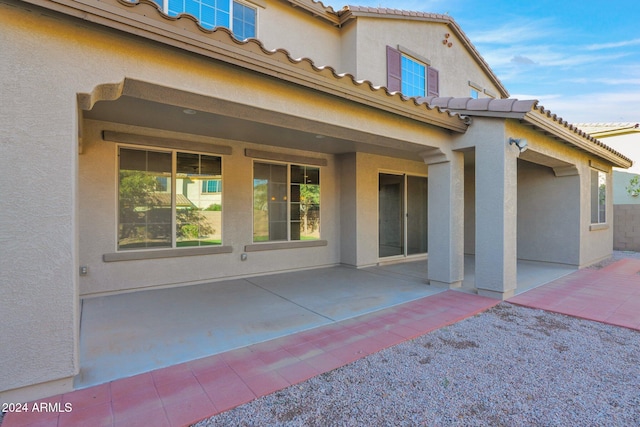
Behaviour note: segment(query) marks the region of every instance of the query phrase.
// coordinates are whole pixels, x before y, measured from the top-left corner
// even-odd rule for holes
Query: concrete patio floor
[[[498,301],[463,292],[436,289],[436,294],[338,322],[329,323],[319,327],[195,360],[112,381],[45,399],[39,402],[62,403],[71,402],[74,410],[68,413],[8,413],[2,427],[87,425],[96,426],[183,426],[334,369],[386,348],[472,316],[495,305]],[[570,274],[509,299],[510,303],[545,309],[640,330],[640,259],[624,259],[600,269],[587,268]],[[406,275],[404,282],[426,287],[414,273],[425,267],[418,264],[401,265],[396,264],[362,271],[383,278]],[[321,276],[329,269],[309,271]],[[542,264],[540,271],[549,274]],[[397,284],[396,280],[390,280],[388,285]]]
[[[426,285],[428,263],[425,259],[362,269],[338,267],[299,271],[176,288],[162,289],[83,299],[80,340],[80,374],[75,378],[74,387],[79,389],[220,353],[338,322],[443,292],[446,288]],[[520,292],[548,282],[576,270],[557,265],[522,261],[518,263],[518,280]],[[465,276],[463,291],[473,286],[474,258],[468,255],[465,259]]]

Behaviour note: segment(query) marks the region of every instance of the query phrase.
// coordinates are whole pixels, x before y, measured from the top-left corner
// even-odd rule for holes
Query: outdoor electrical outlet
[[[80,275],[82,276],[86,276],[88,273],[88,266],[80,266]]]

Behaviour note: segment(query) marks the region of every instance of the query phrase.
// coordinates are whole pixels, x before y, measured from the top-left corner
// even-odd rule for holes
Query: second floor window
[[[241,2],[229,0],[155,0],[161,7],[163,12],[171,16],[175,16],[184,13],[190,14],[197,18],[202,26],[210,29],[219,26],[229,28],[233,33],[235,37],[241,40],[256,37],[256,17],[257,13],[256,9]]]
[[[403,95],[411,97],[440,96],[439,91],[439,71],[429,65],[401,52],[400,50],[387,46],[387,88],[393,92],[401,92]]]
[[[401,60],[401,73],[402,79],[401,81],[402,85],[401,90],[404,95],[411,96],[421,97],[425,96],[426,78],[426,65],[415,60],[405,55],[402,55]]]

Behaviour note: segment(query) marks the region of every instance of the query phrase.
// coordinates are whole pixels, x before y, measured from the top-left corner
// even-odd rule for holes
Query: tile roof
[[[450,15],[388,8],[359,6],[355,5],[348,5],[337,11],[330,6],[325,6],[322,1],[310,0],[288,0],[292,5],[303,8],[313,14],[330,22],[334,25],[340,26],[349,20],[361,16],[370,16],[394,18],[402,18],[432,22],[442,23],[448,26],[455,35],[460,39],[464,46],[470,50],[472,55],[480,66],[489,76],[498,89],[502,97],[508,97],[509,93],[497,76],[495,75],[489,65],[472,43],[461,28]]]
[[[575,125],[590,135],[597,135],[597,137],[602,137],[626,134],[640,132],[640,123],[628,122],[612,122],[610,123],[576,123]]]
[[[139,0],[135,2],[124,0],[104,0],[97,2],[66,0],[22,0],[37,5],[128,32],[189,51],[300,85],[358,103],[458,132],[466,131],[469,120],[453,112],[439,109],[423,103],[416,102],[414,98],[407,98],[396,92],[390,92],[386,87],[374,85],[370,80],[358,80],[351,74],[337,72],[332,66],[317,66],[311,58],[295,58],[285,49],[268,50],[259,39],[237,40],[229,29],[222,27],[208,29],[201,26],[196,18],[188,14],[170,16],[163,13],[159,5],[151,0]]]
[[[416,20],[442,23],[447,25],[456,36],[460,39],[462,43],[470,52],[479,65],[487,74],[496,86],[502,97],[509,97],[509,93],[502,83],[462,29],[450,15],[386,8],[366,7],[349,5],[343,8],[339,13],[343,22],[347,20],[350,16],[362,16],[373,15],[381,17],[398,18],[405,18],[411,20]]]
[[[389,8],[357,6],[353,5],[349,5],[342,9],[340,13],[344,13],[348,11],[355,12],[373,13],[379,15],[393,15],[405,17],[424,18],[431,20],[439,20],[443,22],[447,22],[452,21],[452,18],[448,15],[439,14],[424,12],[405,10]]]
[[[482,99],[442,97],[420,97],[416,101],[426,103],[434,107],[451,110],[463,115],[520,119],[580,149],[591,153],[610,161],[616,166],[625,167],[630,167],[632,163],[631,159],[616,151],[584,131],[574,124],[569,123],[538,104],[538,100],[520,100],[512,98],[504,99],[480,98]]]

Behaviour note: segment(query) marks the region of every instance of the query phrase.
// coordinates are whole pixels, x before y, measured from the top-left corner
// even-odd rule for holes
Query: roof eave
[[[220,27],[211,31],[200,26],[195,18],[189,15],[169,16],[163,14],[153,0],[139,0],[135,4],[125,0],[103,0],[98,2],[94,0],[19,0],[24,2],[110,28],[158,42],[213,59],[344,99],[455,132],[465,132],[469,125],[467,118],[431,106],[419,104],[412,98],[407,99],[398,93],[390,93],[385,87],[377,87],[368,81],[356,81],[351,74],[339,74],[331,67],[317,67],[309,58],[293,59],[285,49],[269,50],[257,39],[237,40],[228,29]]]
[[[330,23],[335,26],[341,26],[341,19],[332,7],[325,6],[321,1],[301,0],[287,0],[293,7],[297,7],[306,11],[315,17],[322,19]]]
[[[615,152],[599,141],[590,141],[576,133],[575,129],[559,124],[555,121],[548,118],[538,110],[533,110],[524,114],[523,120],[528,123],[565,141],[573,145],[577,148],[597,156],[609,162],[614,166],[622,168],[627,168],[631,167],[633,162],[629,159],[620,154]]]

